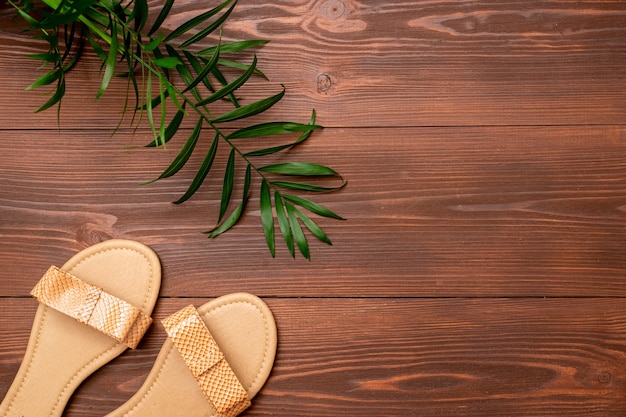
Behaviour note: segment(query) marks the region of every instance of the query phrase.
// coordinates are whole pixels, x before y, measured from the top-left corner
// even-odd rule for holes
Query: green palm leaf
[[[279,226],[279,228],[284,239],[288,249],[292,257],[295,257],[295,251],[293,238],[292,231],[289,220],[286,213],[284,204],[283,199],[280,193],[276,191],[274,194],[274,202],[276,210],[276,216]]]
[[[169,177],[177,173],[186,163],[190,157],[196,145],[202,129],[203,120],[201,118],[196,124],[192,132],[184,145],[174,160],[166,170],[154,181],[165,178]]]
[[[343,218],[335,213],[319,204],[307,199],[297,196],[284,194],[283,197],[287,200],[304,208],[314,213],[324,217],[332,218],[340,220],[343,220]]]
[[[296,214],[294,206],[288,203],[285,205],[287,212],[290,225],[294,240],[297,246],[301,253],[306,259],[310,260],[310,253],[308,243],[305,235],[302,229]]]
[[[219,142],[219,136],[220,135],[216,134],[212,143],[205,157],[201,166],[188,189],[184,195],[178,200],[173,203],[180,204],[186,201],[197,192],[200,187],[204,181],[210,170],[214,161],[216,155]]]
[[[232,194],[234,184],[235,164],[235,149],[233,148],[230,153],[225,170],[223,183],[222,188],[222,195],[220,203],[220,210],[219,215],[218,222],[221,221],[227,210]]]
[[[259,167],[259,171],[284,175],[301,176],[334,176],[339,174],[336,171],[328,167],[322,165],[303,162],[285,162],[287,163],[282,163],[263,166]]]
[[[325,243],[329,245],[333,245],[331,241],[328,237],[318,225],[304,213],[296,207],[294,207],[293,210],[297,216],[308,229],[316,238]]]
[[[267,183],[265,179],[263,179],[261,184],[260,195],[260,210],[262,225],[267,244],[273,258],[275,255],[274,220],[272,211],[271,196],[270,191]]]
[[[148,32],[148,36],[150,36],[154,33],[160,28],[162,24],[169,14],[174,3],[174,0],[166,0],[159,14],[155,20],[152,26]]]
[[[218,19],[210,25],[203,29],[198,33],[187,40],[180,45],[180,48],[186,48],[191,45],[203,39],[213,32],[224,23],[229,16],[238,2],[235,0],[229,9]],[[216,13],[220,11],[224,7],[229,3],[226,2],[219,6],[218,5],[219,9]]]
[[[303,124],[291,122],[269,122],[246,127],[238,130],[228,135],[228,139],[239,139],[274,135],[287,134],[297,132],[306,132],[317,129],[321,129],[322,127],[318,125]]]
[[[201,24],[213,16],[218,13],[234,0],[228,0],[210,10],[185,22],[173,31],[166,37],[164,41],[167,42],[176,39],[190,30]]]
[[[248,199],[250,185],[251,179],[251,167],[252,166],[248,165],[246,171],[243,190],[243,196],[242,201],[224,221],[216,228],[209,232],[209,237],[212,238],[216,237],[221,234],[233,227],[239,220],[247,203]]]
[[[214,123],[224,123],[250,117],[263,112],[267,110],[281,100],[285,93],[284,87],[281,92],[275,95],[238,108],[215,118],[211,121]]]
[[[37,111],[42,111],[56,105],[59,113],[66,86],[66,73],[74,68],[87,42],[101,61],[101,82],[95,98],[99,99],[118,76],[126,77],[127,91],[123,109],[134,113],[130,124],[140,128],[145,118],[155,140],[146,147],[163,147],[177,136],[190,113],[195,119],[194,127],[166,169],[153,182],[177,175],[188,162],[203,138],[202,133],[207,129],[213,132],[206,154],[184,194],[174,204],[182,204],[198,192],[214,165],[220,141],[224,141],[230,149],[223,174],[220,203],[215,227],[208,232],[209,237],[215,237],[231,229],[242,217],[248,201],[253,172],[260,178],[260,211],[261,225],[270,254],[275,257],[276,229],[274,219],[292,257],[296,256],[296,249],[309,260],[311,253],[307,236],[309,232],[321,242],[332,244],[320,226],[304,210],[322,217],[342,219],[339,215],[310,199],[284,193],[282,189],[306,192],[329,192],[342,188],[347,183],[333,168],[313,163],[278,159],[257,164],[258,158],[288,150],[308,139],[313,131],[323,128],[315,123],[315,110],[308,123],[262,121],[255,125],[239,121],[267,112],[285,96],[285,87],[277,94],[249,103],[240,102],[235,93],[248,84],[253,76],[267,77],[259,68],[256,53],[251,63],[240,60],[247,55],[238,53],[267,44],[268,40],[237,40],[222,42],[223,25],[233,14],[238,0],[226,0],[185,22],[172,31],[161,31],[173,8],[175,0],[165,0],[158,14],[146,32],[150,19],[150,0],[42,0],[44,8],[32,8],[28,0],[18,3],[8,0],[35,33],[32,37],[47,43],[48,51],[30,55],[40,62],[45,72],[29,86],[29,90],[41,87],[51,88],[51,95]],[[245,152],[239,147],[239,139],[263,138],[264,143],[290,133],[300,135],[287,143],[270,143],[261,148]],[[242,161],[246,164],[241,201],[230,211],[235,185],[239,183],[236,167]],[[341,186],[331,187],[294,177],[329,177],[341,180]],[[210,34],[220,33],[216,45],[197,47],[200,42],[210,42]],[[222,131],[222,125],[237,121],[241,124],[228,132]],[[128,105],[131,94],[135,95],[135,106]],[[124,64],[124,72],[118,70],[117,64]],[[171,108],[176,112],[168,119]],[[240,75],[230,78],[234,71]]]
[[[247,71],[242,75],[233,81],[211,95],[197,103],[198,106],[203,106],[216,101],[230,94],[243,85],[253,74],[256,67],[257,60],[256,56],[255,56],[251,65]]]

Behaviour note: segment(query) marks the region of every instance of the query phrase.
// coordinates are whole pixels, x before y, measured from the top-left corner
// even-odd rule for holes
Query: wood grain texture
[[[404,416],[408,415],[521,416],[621,416],[626,410],[626,373],[623,364],[626,359],[626,318],[623,307],[613,299],[448,299],[442,300],[382,298],[378,299],[276,299],[266,299],[274,313],[279,327],[280,346],[272,375],[246,415],[311,416]],[[67,417],[101,415],[116,407],[133,394],[142,383],[165,337],[163,329],[155,324],[137,351],[129,351],[96,373],[79,389],[66,413]],[[0,362],[2,373],[0,389],[4,391],[17,368],[34,308],[32,300],[0,300],[1,314]],[[160,319],[189,303],[202,304],[204,299],[167,299],[159,303],[154,317]]]
[[[291,260],[282,241],[278,240],[278,259],[270,259],[260,227],[256,181],[247,215],[235,229],[213,241],[199,233],[211,227],[218,213],[220,173],[191,201],[179,207],[170,203],[183,194],[204,151],[177,177],[144,187],[137,184],[157,176],[177,152],[171,146],[168,151],[140,149],[122,150],[124,145],[140,139],[122,133],[110,138],[108,132],[5,131],[6,144],[0,158],[0,218],[6,219],[0,226],[0,263],[9,265],[26,252],[19,268],[6,270],[0,288],[2,294],[25,295],[50,263],[61,262],[80,248],[109,237],[135,238],[154,247],[162,257],[166,276],[162,291],[163,296],[213,295],[231,290],[244,290],[267,296],[349,296],[353,295],[472,296],[622,296],[626,290],[624,248],[626,241],[626,173],[624,127],[571,127],[435,128],[378,129],[326,129],[293,155],[333,166],[349,179],[349,185],[339,193],[318,196],[318,200],[347,218],[344,222],[320,220],[335,244],[332,248],[312,240],[313,262]],[[225,165],[222,157],[215,168]]]
[[[282,82],[288,89],[287,97],[274,114],[305,121],[312,107],[318,110],[319,120],[329,127],[382,126],[601,124],[622,123],[626,117],[624,80],[626,63],[626,9],[621,2],[572,1],[499,3],[468,1],[445,2],[320,0],[294,1],[275,3],[241,2],[225,31],[225,39],[270,39],[270,43],[259,51],[259,68],[265,70],[272,81],[261,83],[246,96],[251,100],[278,91]],[[39,52],[40,46],[21,33],[20,21],[12,21],[8,7],[1,16],[0,49],[9,50],[0,58],[7,87],[0,91],[0,100],[14,102],[0,116],[3,127],[17,127],[27,118],[32,126],[51,127],[56,124],[54,112],[33,116],[32,112],[42,100],[38,91],[25,94],[21,91],[36,78],[38,63],[25,57],[27,53]],[[116,99],[125,91],[125,82],[117,82],[96,106],[91,100],[98,88],[99,65],[92,56],[80,64],[84,75],[70,76],[62,126],[115,126],[117,122]],[[202,4],[182,1],[165,27],[173,28],[194,14]],[[19,95],[28,99],[17,101],[11,99]],[[80,119],[69,116],[81,112]]]
[[[134,238],[153,247],[163,264],[163,284],[155,315],[158,320],[191,302],[198,304],[221,294],[244,290],[263,297],[274,311],[279,329],[279,352],[271,378],[246,415],[317,416],[619,417],[626,413],[626,83],[626,4],[618,1],[485,2],[469,1],[290,0],[273,2],[240,1],[223,34],[227,40],[270,38],[271,42],[258,50],[259,66],[271,79],[239,92],[245,101],[276,93],[284,82],[288,93],[279,106],[256,120],[307,120],[313,107],[325,128],[285,158],[331,165],[350,181],[341,192],[315,198],[348,219],[341,222],[319,219],[334,244],[331,248],[311,240],[313,261],[291,260],[281,240],[274,260],[267,253],[259,219],[258,181],[253,184],[249,210],[236,228],[213,241],[199,233],[213,226],[217,214],[221,177],[212,177],[192,200],[180,206],[170,204],[185,192],[210,138],[202,138],[188,167],[172,178],[143,187],[138,184],[157,177],[182,145],[180,137],[165,151],[138,148],[150,140],[149,130],[124,123],[115,135],[126,84],[116,79],[101,100],[93,100],[100,83],[99,62],[87,54],[70,78],[59,124],[54,111],[32,113],[45,100],[44,91],[23,91],[41,72],[27,54],[41,52],[42,44],[30,39],[6,2],[0,2],[0,373],[0,396],[4,395],[22,358],[36,305],[27,294],[49,265],[62,263],[80,249],[108,238]],[[126,353],[85,381],[64,413],[70,417],[103,416],[133,394],[144,380],[165,337],[156,324],[138,350]],[[167,27],[171,28],[208,7],[206,2],[177,0]],[[225,166],[225,155],[217,156],[216,173]],[[162,0],[149,1],[157,11]]]

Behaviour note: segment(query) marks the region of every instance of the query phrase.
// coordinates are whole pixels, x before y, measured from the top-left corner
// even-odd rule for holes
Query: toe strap
[[[32,296],[42,303],[73,318],[82,323],[91,326],[133,349],[135,348],[152,322],[151,318],[143,313],[140,309],[106,292],[102,289],[86,282],[52,265],[31,292]]]
[[[246,391],[225,359],[222,352],[213,338],[199,314],[192,304],[163,320],[163,324],[170,338],[179,352],[207,398],[215,409],[219,417],[235,417],[251,405]]]

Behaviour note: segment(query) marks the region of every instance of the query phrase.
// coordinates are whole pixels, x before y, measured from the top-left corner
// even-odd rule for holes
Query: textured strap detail
[[[105,292],[100,288],[87,283],[69,273],[52,266],[32,290],[30,294],[40,302],[77,320],[96,329],[133,349],[135,348],[152,322],[151,318],[143,313],[140,309],[112,295]]]
[[[168,334],[207,398],[216,410],[219,417],[235,417],[251,405],[246,390],[241,384],[216,343],[199,314],[192,304],[175,313],[162,321]]]

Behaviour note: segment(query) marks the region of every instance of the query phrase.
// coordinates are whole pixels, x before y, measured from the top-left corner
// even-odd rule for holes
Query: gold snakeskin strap
[[[219,417],[235,417],[251,405],[246,391],[225,359],[223,354],[217,345],[199,314],[192,304],[175,313],[162,321],[168,334],[207,398],[216,410]]]
[[[32,296],[42,303],[75,319],[81,323],[91,326],[131,348],[135,348],[152,322],[151,318],[143,313],[140,309],[112,295],[105,292],[100,288],[87,283],[69,273],[52,266],[44,275],[31,292]]]

